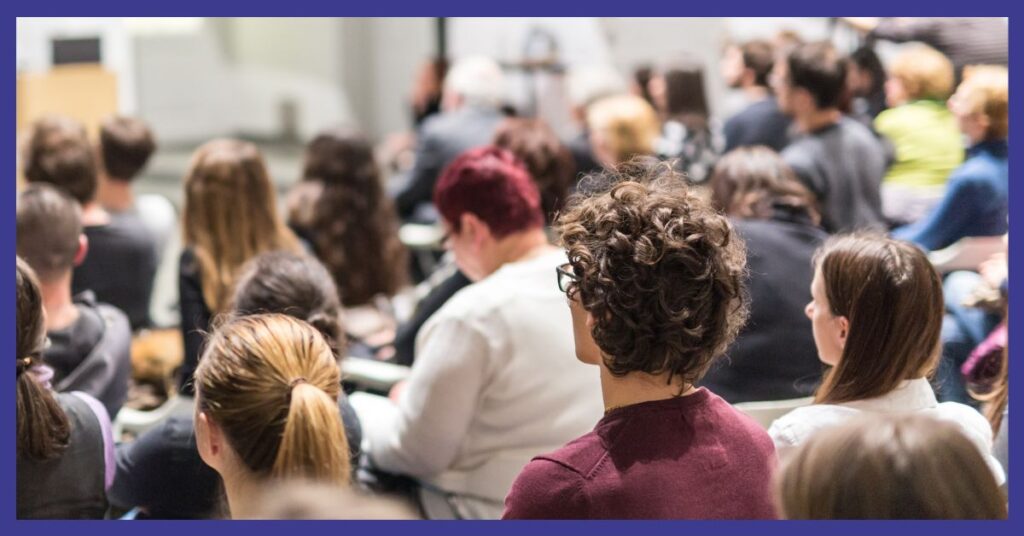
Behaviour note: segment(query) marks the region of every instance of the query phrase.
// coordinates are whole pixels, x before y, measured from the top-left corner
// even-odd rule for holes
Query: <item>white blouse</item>
[[[774,421],[768,431],[774,442],[780,458],[784,459],[794,449],[820,430],[847,422],[851,419],[869,412],[882,413],[921,412],[932,417],[958,425],[965,436],[979,448],[1000,485],[1004,483],[1006,476],[1000,464],[992,455],[993,436],[990,424],[980,413],[968,406],[953,402],[938,403],[933,389],[926,378],[905,381],[890,393],[874,398],[837,404],[817,404],[798,408]]]

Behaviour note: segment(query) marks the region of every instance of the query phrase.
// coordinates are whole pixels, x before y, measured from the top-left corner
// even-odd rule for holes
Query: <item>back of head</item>
[[[137,118],[131,117],[116,116],[108,118],[102,122],[99,133],[101,162],[109,178],[115,180],[130,181],[137,177],[140,172],[145,166],[156,149],[156,143],[152,133],[145,122]]]
[[[835,108],[840,105],[844,94],[847,71],[845,58],[828,42],[815,42],[796,46],[787,54],[786,63],[790,85],[808,91],[819,109]]]
[[[605,365],[614,376],[636,371],[653,375],[669,374],[691,385],[702,377],[714,358],[722,354],[745,322],[747,310],[742,281],[745,268],[745,248],[725,217],[714,210],[668,164],[645,159],[637,159],[607,173],[603,181],[611,186],[604,192],[575,196],[556,224],[577,280],[568,291],[594,319],[593,338],[605,356]]]
[[[457,157],[442,173],[435,187],[434,202],[443,218],[459,232],[462,214],[473,213],[485,223],[496,238],[543,227],[544,217],[541,207],[539,190],[522,162],[507,150],[491,146],[468,150]]]
[[[863,234],[833,237],[820,248],[815,259],[833,315],[846,317],[849,323],[848,333],[840,360],[827,375],[817,393],[816,401],[822,403],[838,403],[877,397],[892,391],[904,381],[924,377],[933,371],[941,351],[940,334],[944,311],[942,283],[938,274],[924,253],[913,244],[881,236]]]
[[[349,482],[349,462],[347,441],[342,427],[337,401],[340,391],[340,371],[330,346],[312,326],[280,313],[240,317],[227,322],[216,331],[209,342],[195,374],[198,409],[222,429],[228,442],[249,471],[261,478],[303,478],[342,485]]]
[[[456,61],[448,71],[444,81],[443,88],[445,92],[459,95],[465,104],[476,106],[499,107],[502,103],[505,96],[504,75],[499,65],[492,59],[481,56],[471,56]]]
[[[306,231],[314,244],[317,255],[329,269],[346,305],[355,306],[369,303],[377,294],[394,295],[405,281],[405,250],[398,238],[398,219],[390,200],[386,197],[370,141],[354,130],[341,128],[321,132],[307,145],[302,180],[322,183],[314,199],[290,212],[288,221]]]
[[[859,69],[871,74],[871,86],[869,94],[871,94],[884,91],[884,87],[887,76],[886,71],[879,57],[872,47],[868,46],[863,46],[856,49],[850,55],[849,61]]]
[[[569,73],[567,83],[567,89],[570,103],[575,107],[584,108],[603,98],[627,92],[627,85],[618,71],[613,66],[600,64],[584,66],[572,69]]]
[[[769,87],[769,78],[771,74],[775,59],[775,49],[770,41],[757,39],[759,40],[752,40],[742,44],[739,48],[742,56],[744,67],[751,70],[754,74],[754,84],[758,86]]]
[[[327,270],[315,258],[285,251],[263,253],[252,259],[244,265],[238,278],[231,305],[231,317],[239,317],[267,313],[280,313],[305,321],[317,329],[329,344],[337,358],[344,356],[346,343],[342,321],[342,311],[336,288]]]
[[[82,125],[73,119],[57,116],[50,116],[37,120],[34,124],[24,147],[23,156],[24,175],[29,182],[46,182],[63,189],[83,205],[93,200],[97,187],[97,176],[94,152]]]
[[[64,412],[52,395],[32,377],[32,368],[42,364],[42,358],[46,337],[43,299],[35,275],[30,267],[19,256],[16,260],[16,416],[17,456],[41,461],[58,456],[68,445],[71,432],[68,420]]]
[[[17,254],[31,266],[42,282],[50,282],[63,276],[73,269],[80,245],[80,238],[82,233],[81,210],[77,202],[61,190],[44,182],[30,185],[18,195],[16,211],[16,242]]]
[[[978,449],[954,424],[921,415],[905,415],[879,413],[857,419],[841,426],[819,432],[803,444],[778,475],[778,491],[781,513],[786,519],[1005,519],[1007,514],[1005,502],[991,471]]]
[[[657,114],[651,105],[642,98],[634,95],[616,95],[599,100],[590,107],[587,114],[587,123],[590,130],[600,135],[607,145],[612,158],[617,162],[624,162],[635,156],[653,154],[655,142],[659,134],[660,128]]]
[[[507,149],[523,162],[540,191],[542,207],[547,223],[565,202],[575,171],[575,166],[572,155],[559,139],[553,130],[542,119],[509,118],[505,120],[498,128],[493,142],[495,146]]]
[[[818,217],[814,196],[796,177],[792,170],[776,152],[763,146],[737,148],[723,156],[717,163],[709,183],[712,202],[717,209],[732,217],[758,219],[771,219],[779,208],[795,213],[804,213],[816,222]]]
[[[279,249],[298,250],[297,241],[278,216],[274,189],[267,172],[263,157],[254,144],[233,140],[221,139],[208,142],[196,150],[184,182],[185,200],[183,215],[185,245],[192,248],[199,263],[201,281],[206,305],[215,313],[222,309],[233,286],[236,271],[244,262],[260,253]]]
[[[962,98],[969,111],[982,114],[988,118],[989,123],[986,133],[986,140],[1005,140],[1008,135],[1008,71],[1006,67],[982,65],[964,67],[963,80],[958,88],[956,98]]]
[[[664,112],[667,117],[681,119],[688,128],[697,129],[705,129],[709,111],[704,84],[704,74],[703,65],[693,58],[681,58],[664,66],[661,70],[661,76],[664,80]]]
[[[901,51],[892,61],[889,67],[890,76],[900,81],[909,100],[929,99],[936,100],[944,100],[949,97],[952,92],[954,80],[954,68],[952,62],[940,52],[925,45],[915,45]]]

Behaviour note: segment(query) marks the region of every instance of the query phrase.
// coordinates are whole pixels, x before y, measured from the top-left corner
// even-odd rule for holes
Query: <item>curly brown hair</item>
[[[723,353],[746,321],[749,303],[743,284],[746,266],[745,247],[725,216],[717,212],[686,184],[685,178],[668,164],[638,158],[589,180],[606,186],[601,192],[575,195],[556,224],[577,280],[568,290],[571,299],[577,299],[596,321],[591,334],[604,355],[604,364],[613,375],[620,376],[636,371],[654,375],[669,374],[670,384],[678,376],[686,385],[699,381],[715,358]]]

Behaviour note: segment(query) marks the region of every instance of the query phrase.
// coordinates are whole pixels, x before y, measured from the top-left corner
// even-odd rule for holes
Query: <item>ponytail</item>
[[[279,478],[303,476],[316,480],[327,481],[342,485],[349,484],[350,468],[348,444],[337,403],[326,392],[300,378],[292,383],[291,400],[280,446],[272,470],[272,476]]]

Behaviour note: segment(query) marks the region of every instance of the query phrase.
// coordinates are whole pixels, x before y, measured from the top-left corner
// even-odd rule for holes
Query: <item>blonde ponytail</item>
[[[292,388],[290,404],[281,442],[271,474],[277,478],[289,478],[301,476],[315,480],[344,485],[349,483],[350,467],[348,442],[345,435],[337,402],[320,389],[301,378]]]

